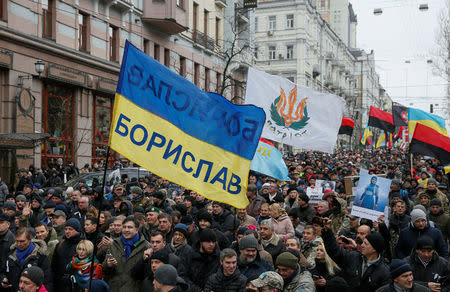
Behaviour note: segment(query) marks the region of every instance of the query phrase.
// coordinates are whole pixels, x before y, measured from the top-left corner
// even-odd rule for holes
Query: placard
[[[308,204],[314,206],[318,204],[322,199],[323,194],[322,189],[321,187],[316,187],[314,188],[308,187],[306,191],[307,196],[309,197],[309,201]]]

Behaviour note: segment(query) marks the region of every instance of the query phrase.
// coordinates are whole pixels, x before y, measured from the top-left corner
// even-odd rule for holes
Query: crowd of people
[[[411,165],[408,153],[394,150],[358,151],[340,151],[333,155],[310,152],[303,152],[285,157],[291,181],[282,182],[262,174],[250,173],[247,191],[249,205],[244,209],[236,209],[221,202],[211,201],[199,194],[154,175],[137,178],[122,176],[121,181],[105,187],[98,185],[89,186],[82,179],[76,187],[64,187],[63,181],[82,172],[101,170],[104,164],[86,165],[80,170],[71,162],[64,166],[62,161],[39,169],[33,166],[19,171],[17,185],[8,187],[0,180],[0,278],[2,291],[88,291],[145,291],[283,291],[287,292],[336,291],[450,291],[448,242],[450,234],[448,178],[438,160],[414,157]],[[350,212],[353,199],[347,177],[354,181],[363,167],[371,174],[385,177],[392,180],[387,206],[388,212],[374,221],[353,216]],[[316,180],[332,181],[335,188],[326,190],[320,202],[311,205],[306,190],[316,185]],[[118,159],[112,167],[124,167]]]

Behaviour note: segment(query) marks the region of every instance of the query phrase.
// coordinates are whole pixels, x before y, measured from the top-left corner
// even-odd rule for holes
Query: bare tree
[[[235,70],[239,67],[241,63],[246,61],[246,57],[251,56],[251,48],[248,34],[249,30],[249,23],[239,25],[238,21],[234,18],[228,21],[228,25],[230,34],[225,36],[222,42],[222,46],[216,46],[216,53],[220,55],[224,60],[224,67],[221,74],[222,78],[220,86],[218,86],[218,93],[224,96],[232,87],[244,89],[242,80],[237,80],[234,74]],[[237,96],[232,96],[231,99],[232,100]]]
[[[445,1],[445,8],[440,13],[438,17],[438,22],[439,26],[436,33],[436,37],[435,41],[437,45],[436,49],[433,53],[434,56],[433,65],[435,69],[442,77],[448,81],[450,81],[450,2]]]

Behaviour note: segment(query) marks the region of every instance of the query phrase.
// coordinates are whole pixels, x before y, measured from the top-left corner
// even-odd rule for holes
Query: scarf
[[[90,273],[91,263],[92,265],[93,254],[89,254],[86,258],[81,259],[76,255],[73,257],[72,262],[67,265],[72,267],[74,273],[72,273],[75,278],[75,282],[79,287],[83,289],[88,288],[90,277]],[[94,274],[96,270],[96,269],[98,265],[98,260],[94,258]]]
[[[124,250],[127,261],[130,255],[131,255],[132,247],[139,239],[139,233],[138,233],[131,239],[125,239],[122,234],[121,236],[121,240],[124,246]]]
[[[183,248],[187,244],[187,240],[185,239],[182,243],[178,244],[175,245],[173,242],[173,237],[170,244],[170,246],[174,253],[175,253],[179,250]]]
[[[395,292],[405,292],[410,291],[410,289],[399,286],[397,283],[395,283],[393,284]]]
[[[273,246],[277,246],[279,239],[279,238],[275,232],[273,232],[272,237],[268,240],[262,239],[261,237],[261,242],[264,247],[265,247],[270,244],[275,245]]]
[[[35,247],[34,243],[32,242],[30,242],[29,247],[23,251],[20,251],[17,247],[16,250],[16,255],[18,259],[21,266],[22,266],[26,258],[31,254]]]

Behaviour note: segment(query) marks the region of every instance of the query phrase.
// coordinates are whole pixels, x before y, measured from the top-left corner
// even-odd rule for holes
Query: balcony
[[[147,23],[158,28],[159,30],[163,32],[171,35],[179,33],[188,29],[188,0],[145,0],[144,3],[144,8],[143,13],[142,20]]]
[[[220,7],[222,8],[226,8],[227,6],[226,0],[215,0],[215,4]]]
[[[194,43],[200,45],[209,50],[214,51],[215,43],[214,39],[210,38],[212,37],[207,36],[203,33],[197,30],[193,30],[192,37]]]

